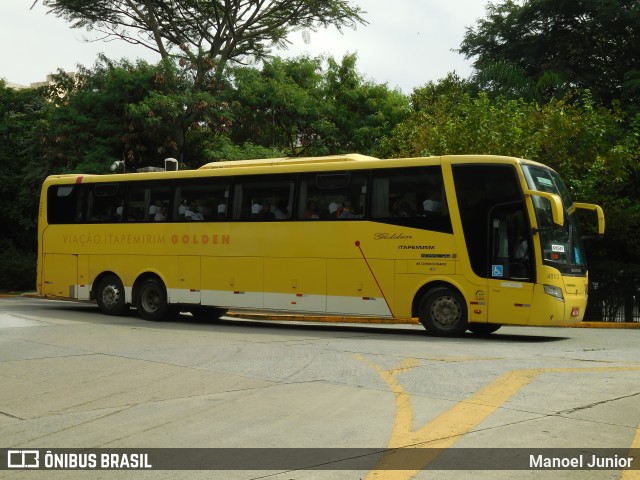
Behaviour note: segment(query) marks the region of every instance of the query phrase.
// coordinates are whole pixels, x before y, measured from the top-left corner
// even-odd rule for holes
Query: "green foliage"
[[[82,70],[73,84],[61,92],[59,85],[52,87],[51,96],[57,107],[53,110],[48,137],[49,157],[55,171],[76,171],[88,173],[105,173],[112,161],[125,159],[129,168],[159,164],[168,147],[167,131],[174,127],[170,109],[166,109],[162,112],[167,118],[166,122],[149,107],[145,108],[145,102],[151,103],[173,86],[165,87],[165,79],[173,74],[172,69],[166,69],[163,65],[153,66],[141,61],[134,65],[126,61],[115,63],[103,57],[92,70]],[[140,110],[148,116],[149,121],[140,120]],[[154,117],[165,123],[153,124]],[[65,80],[65,74],[60,74],[60,80]]]
[[[44,163],[39,135],[49,116],[51,109],[43,90],[14,90],[5,87],[4,83],[0,81],[0,157],[2,164],[0,171],[0,224],[1,238],[8,242],[9,247],[16,245],[25,248],[35,248],[35,233],[39,191],[40,185],[47,173]]]
[[[386,85],[376,84],[366,81],[358,73],[356,67],[357,56],[347,55],[338,63],[332,58],[328,58],[329,66],[326,76],[323,96],[328,107],[327,118],[333,125],[331,136],[325,142],[330,152],[356,152],[371,154],[376,152],[379,141],[409,114],[409,106],[406,97],[399,91],[390,90]]]
[[[324,108],[321,88],[322,82],[321,60],[303,57],[296,60],[287,60],[275,59],[264,63],[261,71],[251,68],[236,68],[231,72],[232,76],[233,89],[229,92],[230,100],[229,104],[233,125],[230,132],[230,139],[239,144],[251,142],[264,146],[271,146],[285,150],[291,155],[295,155],[297,151],[312,149],[317,145],[317,135],[325,127]]]
[[[290,156],[307,156],[354,152],[369,154],[374,152],[380,139],[409,113],[407,98],[400,92],[391,90],[385,85],[378,85],[365,81],[356,69],[356,56],[347,54],[339,64],[333,57],[326,60],[326,68],[323,59],[303,57],[291,60],[274,59],[264,63],[262,71],[250,68],[237,68],[232,71],[233,90],[230,94],[230,114],[233,124],[230,130],[230,138],[237,143],[252,142],[267,147],[273,147],[285,152]]]
[[[44,91],[40,89],[13,90],[8,88],[0,80],[0,159],[2,163],[0,170],[0,290],[22,290],[35,288],[35,263],[37,219],[40,186],[47,173],[40,140],[41,131],[46,125],[51,108]]]
[[[484,91],[476,94],[473,86],[453,75],[449,77],[439,84],[429,83],[425,87],[414,90],[412,97],[413,112],[409,118],[394,129],[394,133],[382,142],[380,150],[385,156],[407,157],[452,154],[486,154],[495,153],[531,158],[536,152],[535,139],[525,134],[533,131],[536,119],[537,107],[522,100],[511,100],[503,98],[493,100]]]
[[[607,241],[599,245],[602,254],[640,260],[640,241],[633,232],[640,227],[640,163],[640,116],[636,117],[629,128],[622,112],[597,106],[588,91],[559,100],[553,99],[545,104],[501,97],[493,98],[483,91],[476,93],[471,85],[451,76],[439,84],[431,83],[421,89],[416,89],[412,97],[413,111],[410,117],[395,128],[392,134],[381,143],[381,151],[389,156],[404,157],[455,154],[498,154],[530,159],[542,162],[557,170],[566,180],[578,201],[600,204],[607,212]]]
[[[272,148],[256,145],[250,142],[246,142],[241,145],[234,144],[228,137],[224,136],[214,137],[214,141],[209,143],[203,154],[202,163],[221,161],[225,161],[244,160],[266,158],[281,158],[286,156],[282,151]]]
[[[638,69],[640,45],[640,3],[626,0],[581,0],[569,1],[547,0],[526,0],[522,2],[509,0],[488,5],[486,18],[479,20],[475,28],[468,28],[459,51],[475,61],[476,80],[481,88],[502,94],[510,93],[518,98],[548,100],[553,96],[560,98],[571,89],[590,89],[599,105],[608,105],[615,100],[621,101],[624,109],[635,113],[638,105]]]
[[[30,291],[35,290],[36,284],[36,271],[37,257],[35,249],[29,250],[22,248],[19,249],[14,245],[9,242],[0,240],[0,291]]]
[[[159,53],[164,62],[174,58],[192,74],[194,89],[198,91],[207,91],[212,80],[218,81],[222,78],[225,67],[230,62],[245,63],[246,57],[265,60],[274,46],[286,46],[288,34],[299,29],[315,30],[321,27],[354,28],[358,24],[366,23],[362,17],[363,11],[346,0],[274,0],[267,2],[244,1],[222,2],[214,0],[156,0],[152,2],[144,0],[129,0],[125,2],[114,2],[110,0],[42,0],[43,5],[56,15],[70,22],[73,28],[82,28],[100,33],[103,39],[111,40],[118,39],[141,45]]]

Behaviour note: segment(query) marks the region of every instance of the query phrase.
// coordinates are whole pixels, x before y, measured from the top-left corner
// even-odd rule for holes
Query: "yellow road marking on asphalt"
[[[397,367],[387,370],[360,355],[354,355],[355,358],[365,363],[381,377],[395,396],[396,416],[388,447],[398,449],[387,452],[373,470],[365,478],[380,480],[408,480],[421,471],[439,456],[443,449],[449,448],[463,436],[479,424],[525,386],[544,373],[625,371],[640,370],[640,367],[553,368],[517,370],[505,373],[488,385],[417,430],[413,430],[413,411],[409,395],[395,377],[401,373],[405,373],[419,365],[418,359],[405,359]],[[434,449],[430,456],[426,449],[424,459],[419,466],[415,464],[415,458],[411,456],[411,463],[403,462],[402,455],[407,448],[429,448]],[[387,470],[384,466],[399,465],[410,465],[407,470]],[[640,442],[638,435],[634,442]]]
[[[621,475],[620,480],[640,480],[640,470],[636,469],[634,470],[623,470]],[[636,430],[636,434],[630,448],[633,452],[634,448],[636,453],[640,447],[640,424]],[[640,462],[640,458],[635,457],[634,462]],[[633,453],[628,456],[635,456]]]

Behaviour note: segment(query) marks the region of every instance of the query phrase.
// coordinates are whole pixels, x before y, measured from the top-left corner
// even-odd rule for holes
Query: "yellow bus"
[[[498,156],[450,156],[385,160],[354,154],[312,158],[286,158],[210,163],[196,170],[100,175],[57,175],[48,177],[42,187],[39,221],[38,291],[45,296],[96,301],[102,314],[120,315],[133,306],[144,320],[161,320],[177,312],[189,312],[200,317],[217,318],[229,308],[333,316],[391,319],[396,322],[421,323],[431,335],[455,335],[464,332],[491,333],[503,325],[566,325],[582,321],[587,299],[587,267],[576,209],[587,209],[597,213],[599,233],[604,233],[604,216],[599,206],[573,202],[560,176],[550,168],[532,161]]]

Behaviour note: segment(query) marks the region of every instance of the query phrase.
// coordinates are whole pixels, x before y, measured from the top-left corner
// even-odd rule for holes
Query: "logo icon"
[[[39,450],[7,450],[7,464],[8,468],[18,468],[22,469],[35,468],[39,468]]]

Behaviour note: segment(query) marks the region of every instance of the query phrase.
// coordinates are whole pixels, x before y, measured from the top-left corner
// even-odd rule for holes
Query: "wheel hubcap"
[[[109,285],[102,291],[102,299],[105,306],[109,307],[113,307],[117,305],[120,299],[120,293],[118,288],[114,285]]]
[[[162,301],[160,293],[157,289],[149,288],[144,291],[142,296],[141,301],[142,306],[146,312],[153,313],[158,309],[161,302]]]
[[[430,310],[431,318],[438,324],[443,327],[451,327],[456,325],[462,317],[462,310],[456,299],[450,296],[442,297],[435,300],[432,305]]]

